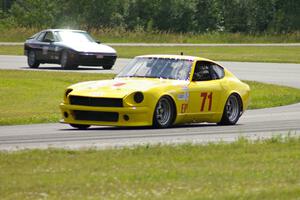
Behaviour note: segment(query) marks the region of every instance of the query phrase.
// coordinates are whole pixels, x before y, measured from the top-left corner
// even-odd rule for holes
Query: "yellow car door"
[[[220,76],[214,71],[213,67],[211,67],[215,64],[208,61],[198,61],[195,66],[195,68],[192,80],[189,85],[189,98],[187,112],[190,120],[197,122],[205,121],[209,121],[216,113],[220,113],[222,109],[220,103],[220,99],[222,98],[223,90],[221,82],[222,80]]]

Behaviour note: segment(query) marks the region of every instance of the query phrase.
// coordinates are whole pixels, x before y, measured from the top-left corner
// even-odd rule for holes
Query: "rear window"
[[[219,79],[223,78],[225,74],[224,71],[225,70],[221,67],[215,64],[213,64],[212,67],[212,69],[216,74],[218,78]]]

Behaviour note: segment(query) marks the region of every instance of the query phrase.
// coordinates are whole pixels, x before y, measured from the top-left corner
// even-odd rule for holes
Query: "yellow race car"
[[[238,120],[247,107],[249,102],[249,95],[250,89],[248,85],[242,82],[226,69],[212,60],[199,57],[176,55],[146,55],[136,57],[112,80],[91,81],[75,84],[67,88],[64,95],[64,102],[60,106],[63,116],[61,122],[69,124],[73,127],[80,129],[86,129],[92,125],[119,126],[151,126],[159,128],[164,128],[178,124],[208,122],[224,125],[231,125],[236,124]]]

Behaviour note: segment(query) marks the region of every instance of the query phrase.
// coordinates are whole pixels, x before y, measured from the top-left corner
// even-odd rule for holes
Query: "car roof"
[[[68,29],[47,29],[40,32],[51,31],[64,31],[77,32],[87,32],[82,30]]]
[[[216,62],[206,58],[194,56],[182,55],[177,55],[161,54],[155,54],[151,55],[146,55],[136,56],[139,57],[143,57],[150,58],[148,57],[153,58],[151,57],[158,58],[164,58],[177,59],[181,59],[194,61],[196,60],[207,61],[211,62],[216,63]]]

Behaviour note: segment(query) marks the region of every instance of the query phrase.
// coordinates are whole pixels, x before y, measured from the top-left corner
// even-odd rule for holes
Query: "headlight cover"
[[[136,92],[133,97],[135,102],[137,103],[141,103],[144,99],[144,96],[142,92]]]

